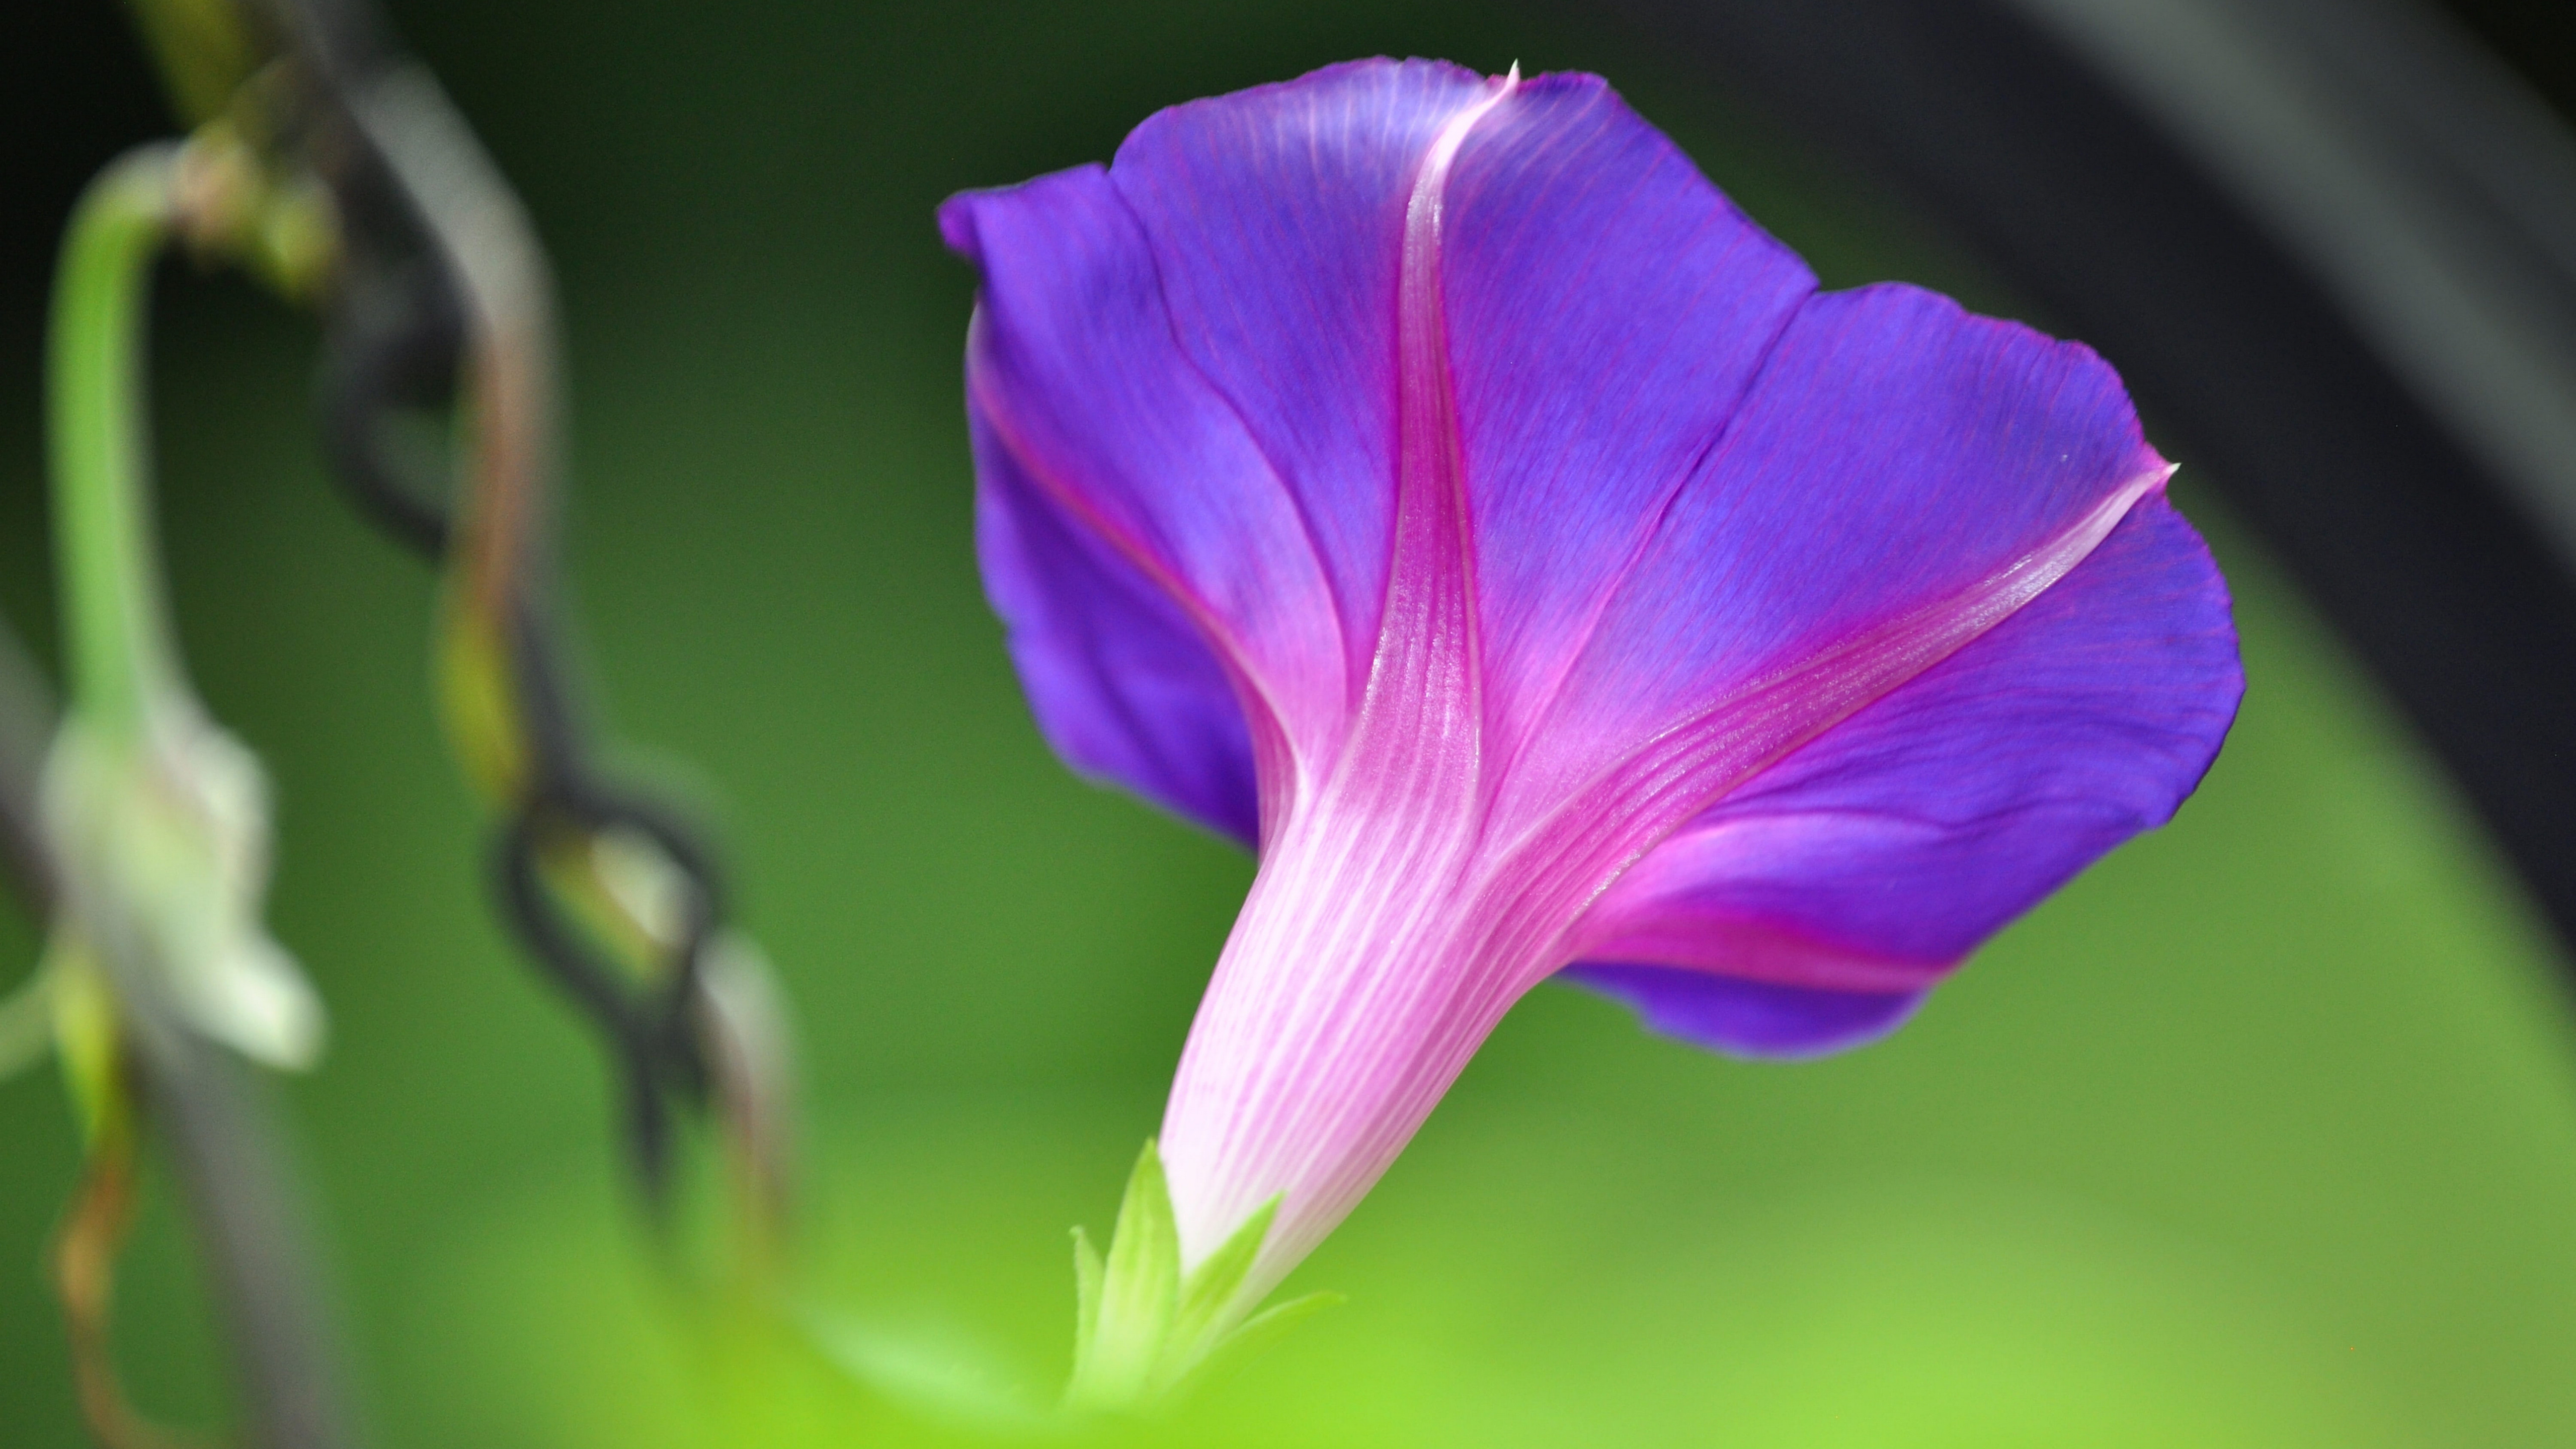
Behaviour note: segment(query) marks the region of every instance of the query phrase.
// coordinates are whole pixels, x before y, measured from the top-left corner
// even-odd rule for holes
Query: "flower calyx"
[[[1344,1300],[1335,1292],[1310,1293],[1253,1315],[1245,1293],[1248,1277],[1281,1203],[1275,1198],[1250,1215],[1225,1242],[1198,1263],[1185,1268],[1165,1172],[1155,1143],[1148,1140],[1130,1177],[1105,1258],[1080,1227],[1074,1230],[1078,1309],[1075,1361],[1062,1406],[1073,1413],[1147,1415],[1167,1411],[1278,1339],[1303,1319]]]

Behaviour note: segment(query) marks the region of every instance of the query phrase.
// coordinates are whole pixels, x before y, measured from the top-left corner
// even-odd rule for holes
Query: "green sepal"
[[[1080,1349],[1064,1400],[1068,1407],[1095,1410],[1134,1409],[1148,1400],[1156,1368],[1174,1321],[1180,1288],[1179,1245],[1166,1179],[1154,1144],[1149,1140],[1131,1173],[1091,1311],[1088,1335],[1077,1333]]]
[[[1313,1312],[1342,1300],[1335,1293],[1312,1294],[1239,1322],[1250,1305],[1244,1291],[1283,1201],[1276,1196],[1246,1218],[1220,1247],[1185,1275],[1181,1272],[1179,1239],[1166,1179],[1155,1144],[1148,1142],[1131,1175],[1105,1260],[1080,1228],[1073,1231],[1078,1302],[1074,1367],[1062,1403],[1071,1412],[1144,1414],[1175,1407],[1181,1398],[1250,1357]]]
[[[1164,1403],[1173,1407],[1190,1395],[1217,1384],[1282,1339],[1299,1324],[1315,1314],[1348,1301],[1345,1294],[1328,1290],[1311,1293],[1272,1307],[1250,1318],[1225,1336],[1166,1391]]]
[[[1105,1269],[1101,1256],[1081,1226],[1072,1230],[1078,1298],[1075,1361],[1077,1365],[1087,1362],[1091,1355]]]
[[[1153,1379],[1156,1393],[1167,1391],[1189,1375],[1216,1345],[1228,1326],[1228,1310],[1232,1308],[1284,1198],[1276,1196],[1256,1210],[1218,1250],[1185,1275],[1174,1322]]]

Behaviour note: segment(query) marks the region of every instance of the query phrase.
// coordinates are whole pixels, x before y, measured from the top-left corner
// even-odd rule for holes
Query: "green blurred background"
[[[2178,490],[2236,587],[2251,690],[2227,753],[2175,826],[2124,849],[1999,939],[1890,1043],[1807,1067],[1748,1067],[1647,1038],[1613,1005],[1550,987],[1516,1010],[1381,1188],[1296,1279],[1352,1295],[1168,1433],[1204,1445],[2530,1446],[2576,1442],[2576,1046],[2550,946],[2444,779],[2184,457]],[[805,1293],[830,1341],[1047,1392],[1070,1345],[1069,1224],[1106,1225],[1250,868],[1234,850],[1066,775],[1031,730],[974,579],[957,359],[973,283],[935,244],[930,210],[944,194],[1101,157],[1151,108],[1375,51],[1603,72],[1835,286],[1902,276],[2031,316],[1904,208],[1612,28],[1547,9],[1471,4],[414,2],[393,9],[519,185],[556,255],[569,320],[578,474],[567,527],[590,676],[636,767],[674,782],[719,822],[748,913],[795,997],[811,1106]],[[265,755],[279,794],[275,924],[331,1002],[330,1059],[285,1093],[317,1196],[369,1419],[384,1446],[864,1445],[936,1435],[658,1265],[622,1188],[597,1055],[484,915],[481,822],[441,753],[425,682],[430,581],[347,512],[320,477],[308,414],[315,333],[239,281],[168,268],[155,340],[168,561],[192,669],[216,713]],[[106,0],[42,0],[0,27],[11,62],[6,337],[0,364],[0,609],[50,648],[33,345],[49,240],[78,177],[156,126],[149,83]],[[77,1444],[59,1324],[37,1266],[76,1161],[61,1087],[44,1073],[0,1084],[0,1445]],[[222,1376],[180,1223],[161,1191],[127,1260],[119,1333],[137,1397],[173,1419],[220,1421]],[[0,905],[0,977],[33,960],[37,933]]]

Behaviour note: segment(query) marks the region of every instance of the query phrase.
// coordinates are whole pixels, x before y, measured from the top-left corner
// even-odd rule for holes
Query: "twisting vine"
[[[295,1068],[320,1049],[321,1005],[262,925],[268,814],[259,766],[195,702],[168,625],[151,525],[150,451],[141,380],[150,273],[172,243],[245,267],[290,301],[324,310],[323,449],[334,477],[381,530],[440,567],[445,585],[434,652],[447,733],[471,784],[494,806],[494,899],[533,961],[592,1024],[622,1077],[629,1151],[648,1203],[671,1197],[675,1113],[712,1109],[731,1169],[741,1282],[770,1288],[787,1208],[792,1123],[785,1018],[759,950],[734,927],[712,850],[653,793],[605,772],[565,671],[550,537],[560,431],[553,304],[546,260],[517,201],[427,71],[404,55],[367,0],[132,0],[190,136],[138,148],[103,170],[73,214],[57,278],[47,392],[69,699],[58,715],[44,681],[0,629],[0,856],[52,933],[37,979],[0,1003],[0,1070],[56,1047],[81,1109],[89,1160],[54,1249],[84,1419],[109,1449],[178,1443],[129,1406],[108,1351],[113,1273],[146,1136],[160,1140],[186,1191],[227,1325],[250,1441],[283,1449],[333,1449],[354,1442],[298,1225],[297,1199],[256,1082],[238,1058]],[[426,483],[389,442],[410,412],[453,412],[455,489]]]
[[[389,536],[444,567],[447,583],[440,651],[442,695],[450,736],[472,783],[503,814],[494,853],[496,896],[528,954],[592,1023],[623,1077],[631,1153],[650,1195],[668,1189],[671,1107],[715,1099],[730,1129],[749,1224],[772,1221],[783,1204],[787,1176],[783,1036],[757,952],[727,925],[727,895],[712,852],[683,818],[647,791],[604,773],[568,678],[553,600],[550,527],[560,446],[556,336],[549,270],[524,211],[427,71],[405,56],[365,0],[282,0],[303,91],[303,145],[338,206],[341,268],[329,307],[321,423],[330,465],[355,504]],[[406,413],[455,406],[468,421],[462,494],[453,512],[391,445],[393,426]]]

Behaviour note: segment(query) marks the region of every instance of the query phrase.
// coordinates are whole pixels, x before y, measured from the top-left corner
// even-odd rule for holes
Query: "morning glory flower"
[[[949,201],[943,234],[983,274],[967,364],[982,570],[1041,730],[1069,764],[1257,848],[1260,868],[1187,1040],[1159,1144],[1184,1269],[1273,1212],[1230,1314],[1244,1313],[1354,1207],[1518,997],[1559,973],[1632,1004],[1652,1029],[1746,1057],[1808,1057],[1889,1032],[1986,937],[2124,838],[2167,820],[2213,760],[2242,689],[2226,591],[2203,543],[2163,497],[2171,468],[2146,445],[2118,377],[2093,353],[1901,284],[1830,293],[1595,76],[1483,77],[1446,64],[1372,60],[1160,112],[1134,131],[1113,161]]]

